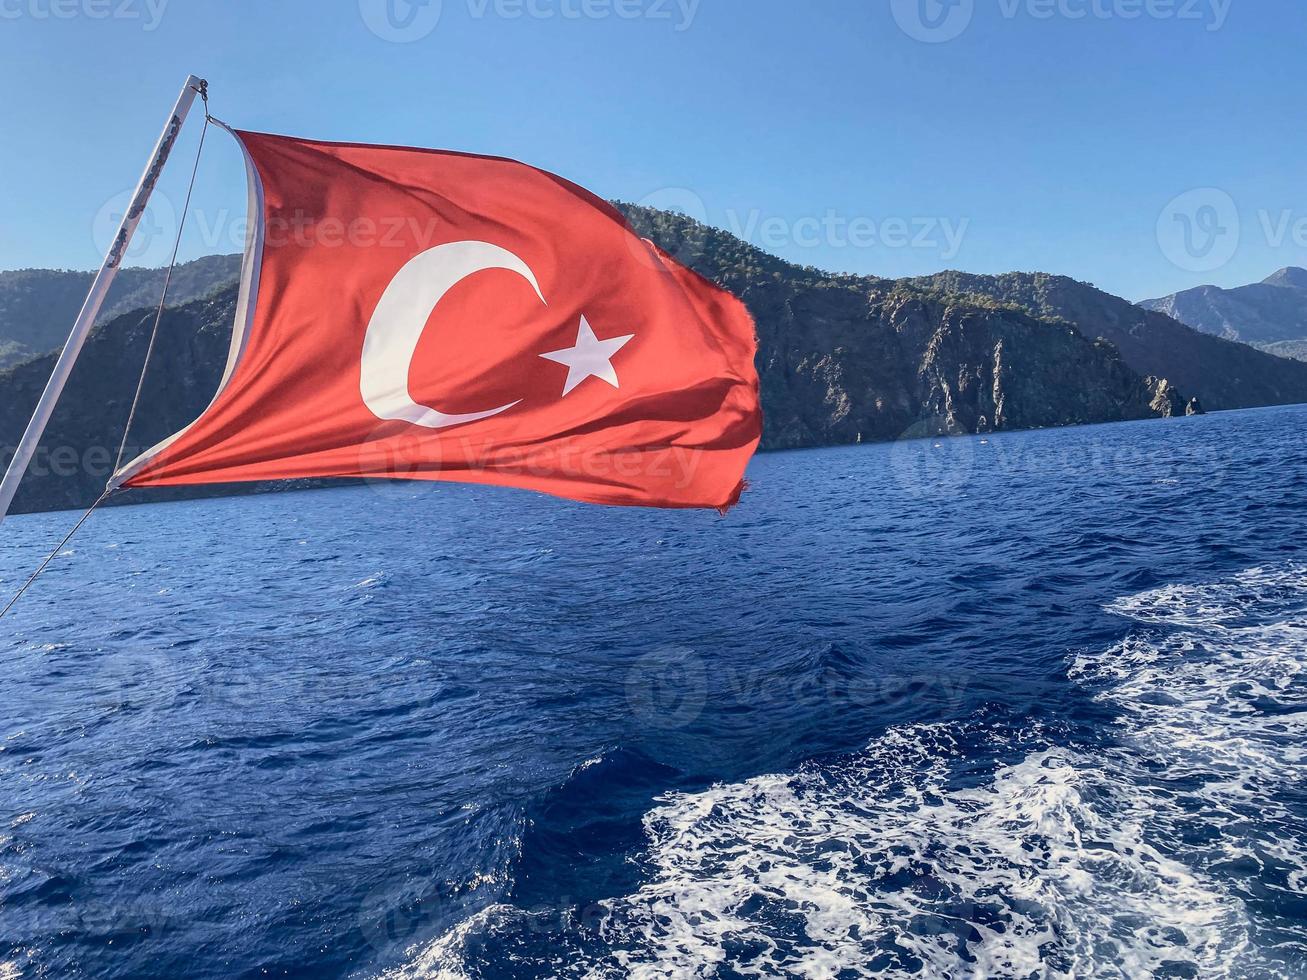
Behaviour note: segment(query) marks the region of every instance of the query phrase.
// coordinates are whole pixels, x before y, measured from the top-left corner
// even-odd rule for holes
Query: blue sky
[[[1233,285],[1262,278],[1282,265],[1307,264],[1307,128],[1303,124],[1307,6],[1296,0],[696,0],[435,0],[413,8],[401,0],[0,0],[0,267],[95,267],[122,194],[134,183],[165,113],[188,71],[210,79],[214,113],[239,127],[325,138],[427,145],[513,156],[565,175],[608,197],[677,207],[796,262],[843,271],[902,277],[954,267],[977,272],[1040,270],[1069,274],[1135,300],[1206,282]],[[205,157],[184,255],[239,250],[245,191],[230,138],[215,132]],[[133,257],[141,264],[163,263],[200,124],[197,116],[166,175],[161,203]]]

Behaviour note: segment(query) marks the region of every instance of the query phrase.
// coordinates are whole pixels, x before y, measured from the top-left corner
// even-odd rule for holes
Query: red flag
[[[136,487],[313,477],[392,477],[453,480],[516,486],[595,503],[673,507],[727,507],[738,499],[744,471],[761,435],[754,324],[742,304],[636,235],[616,209],[572,183],[515,161],[440,151],[317,142],[240,131],[249,170],[252,223],[229,363],[219,393],[198,421],[128,464],[117,485]]]

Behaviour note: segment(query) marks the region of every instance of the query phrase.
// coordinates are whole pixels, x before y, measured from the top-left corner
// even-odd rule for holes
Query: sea
[[[0,980],[350,978],[393,980],[521,978],[1307,978],[1307,407],[1288,407],[1189,418],[759,455],[750,469],[751,490],[730,514],[590,507],[509,489],[402,483],[113,508],[96,513],[0,629]],[[63,513],[14,518],[0,529],[0,592],[10,593],[76,517]]]

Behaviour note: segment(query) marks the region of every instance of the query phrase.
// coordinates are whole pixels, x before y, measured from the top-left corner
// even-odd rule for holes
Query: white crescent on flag
[[[386,288],[369,321],[362,350],[361,395],[368,409],[380,419],[404,421],[427,428],[439,429],[485,419],[502,413],[519,404],[521,399],[492,409],[464,414],[448,414],[415,402],[408,388],[409,370],[431,312],[451,289],[476,272],[499,269],[517,273],[529,282],[542,303],[546,302],[532,270],[521,258],[504,248],[482,241],[462,241],[434,247],[416,255],[401,268]]]

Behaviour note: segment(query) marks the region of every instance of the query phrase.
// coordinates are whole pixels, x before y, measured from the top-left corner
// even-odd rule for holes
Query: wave
[[[1307,933],[1298,898],[1307,886],[1307,830],[1301,795],[1307,652],[1307,571],[1297,566],[1249,571],[1212,585],[1165,586],[1117,600],[1108,609],[1139,624],[1120,644],[1071,659],[1068,677],[1117,720],[1090,739],[1075,739],[986,713],[962,723],[893,728],[857,755],[697,792],[663,795],[645,817],[644,882],[637,890],[588,910],[540,911],[499,904],[468,920],[389,976],[394,980],[488,977],[510,962],[515,975],[598,978],[927,976],[940,978],[1293,976],[1307,974]]]

